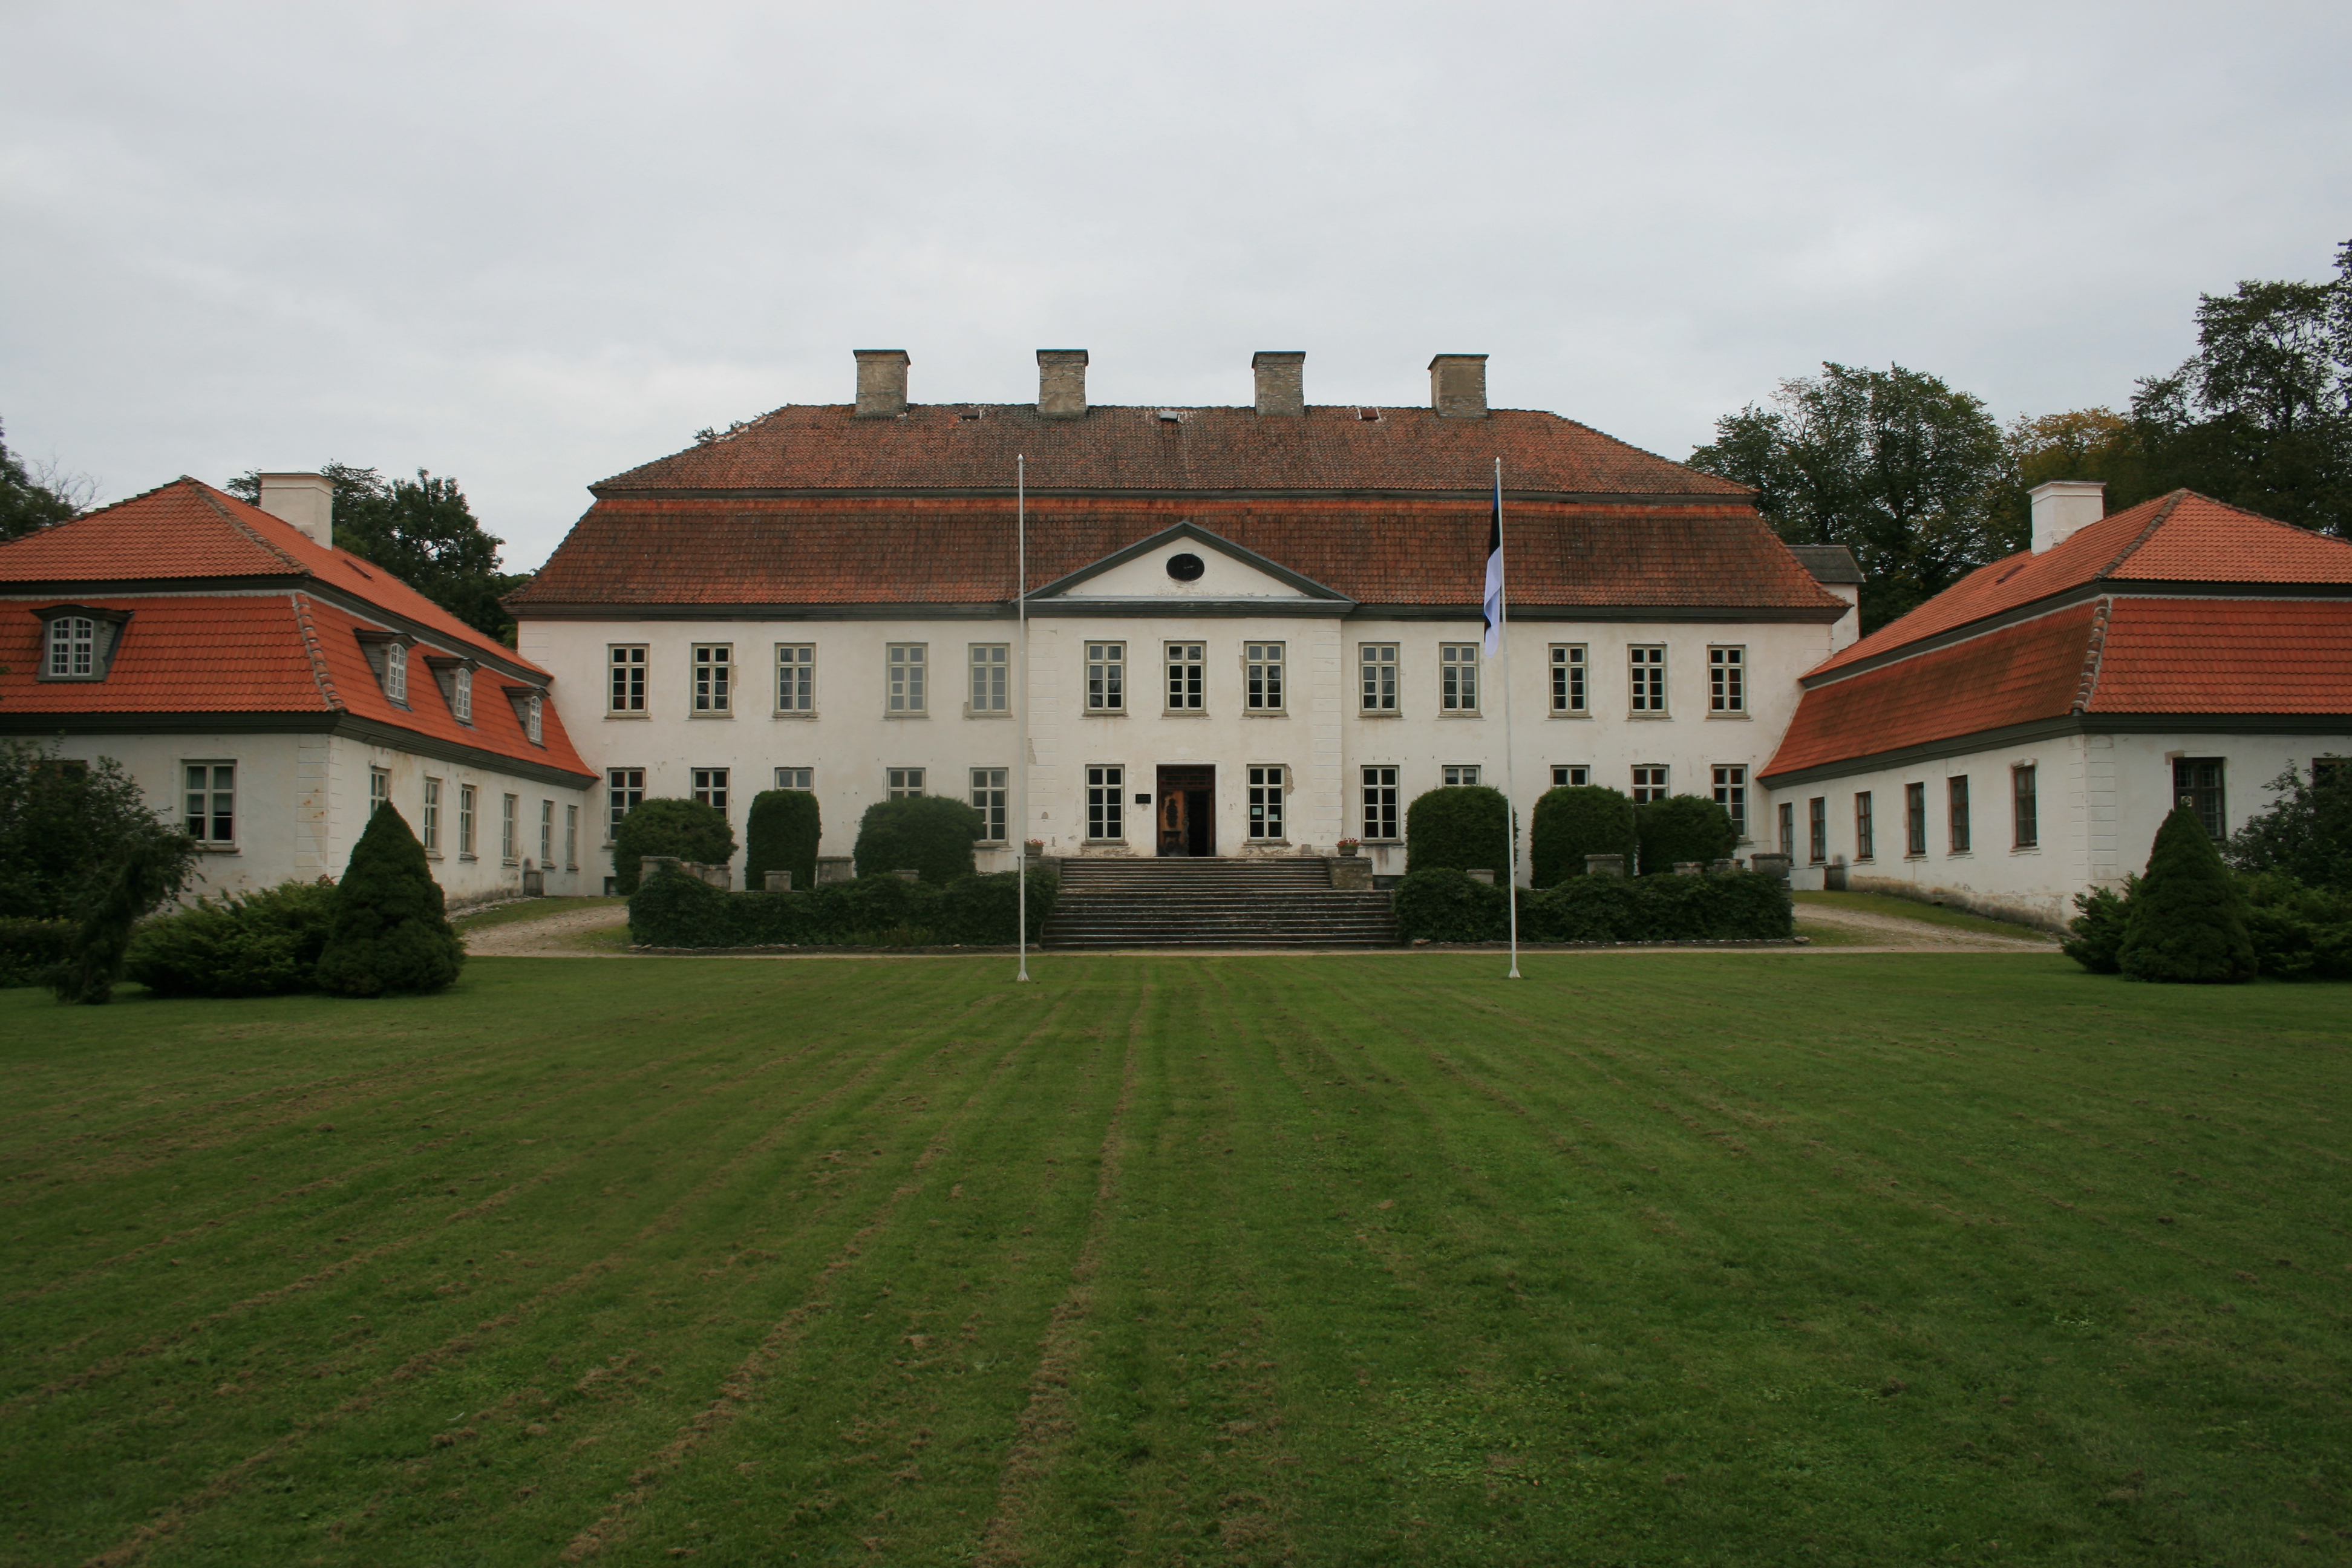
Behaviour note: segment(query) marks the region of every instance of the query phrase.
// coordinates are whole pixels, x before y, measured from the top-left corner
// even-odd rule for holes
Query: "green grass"
[[[2054,956],[1710,954],[1525,957],[1526,983],[1500,981],[1494,955],[1239,960],[1041,958],[1022,988],[1001,961],[476,960],[451,994],[364,1004],[305,997],[63,1008],[29,990],[1,994],[0,1562],[379,1565],[704,1563],[2236,1564],[2344,1562],[2352,1516],[2347,1456],[2347,1010],[2342,986],[2148,987],[2085,975]]]
[[[1799,891],[1791,894],[1800,913],[1809,905],[1849,910],[1858,912],[1910,920],[1943,927],[2015,939],[2053,942],[2056,939],[2038,928],[1977,916],[1959,910],[1890,895],[1855,892]]]
[[[452,923],[461,931],[478,931],[520,921],[540,920],[588,909],[625,906],[627,900],[615,897],[584,896],[558,896],[526,900],[497,906],[474,913],[459,913],[452,917]]]

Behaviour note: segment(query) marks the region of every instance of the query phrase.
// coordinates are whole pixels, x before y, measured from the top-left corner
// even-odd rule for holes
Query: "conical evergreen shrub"
[[[2242,890],[2192,810],[2179,805],[2167,818],[2157,834],[2147,869],[2130,900],[2128,916],[2117,959],[2123,975],[2133,980],[2205,984],[2235,984],[2252,980],[2256,972],[2255,954],[2246,924],[2246,907]]]
[[[420,843],[394,807],[379,806],[355,846],[341,885],[327,942],[316,965],[318,984],[331,994],[365,998],[391,992],[425,992],[441,989],[455,981],[466,955],[462,942],[446,919],[444,893],[433,878]]]

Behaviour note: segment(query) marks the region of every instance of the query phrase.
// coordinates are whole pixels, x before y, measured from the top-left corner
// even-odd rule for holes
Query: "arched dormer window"
[[[384,685],[387,697],[393,701],[404,705],[407,704],[408,662],[406,647],[398,644],[388,645],[385,653],[385,675]]]
[[[450,695],[453,714],[459,721],[471,724],[473,716],[472,689],[472,669],[462,667],[453,672]]]
[[[543,744],[543,731],[542,721],[543,698],[535,693],[527,698],[525,708],[525,728],[528,739],[534,744]]]
[[[43,623],[37,679],[47,681],[100,681],[105,679],[131,613],[68,604],[34,611]]]

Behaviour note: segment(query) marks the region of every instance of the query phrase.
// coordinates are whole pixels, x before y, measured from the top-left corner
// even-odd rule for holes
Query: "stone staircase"
[[[1076,858],[1060,861],[1061,889],[1055,911],[1044,931],[1045,945],[1069,950],[1140,947],[1359,947],[1395,945],[1398,940],[1388,892],[1333,890],[1321,858]]]

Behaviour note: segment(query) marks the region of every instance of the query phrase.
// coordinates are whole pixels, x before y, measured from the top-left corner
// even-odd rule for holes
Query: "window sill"
[[[2013,846],[2010,853],[2013,856],[2037,856],[2042,852],[2038,844],[2030,846]]]
[[[502,858],[500,863],[502,867],[509,868],[519,868],[520,864],[519,859]]]
[[[1972,850],[1948,850],[1944,858],[1949,859],[1963,858],[1973,858],[1973,854]]]
[[[604,717],[608,721],[641,721],[648,720],[653,716],[648,712],[640,710],[617,712],[608,711]]]
[[[969,720],[999,721],[1009,720],[1013,716],[1009,710],[975,710],[967,704],[963,710],[963,717]]]
[[[1557,720],[1589,721],[1592,718],[1591,710],[1553,710],[1547,714],[1548,718]]]
[[[437,850],[428,849],[424,852],[428,861],[439,861],[446,858],[444,854]]]
[[[1082,710],[1080,717],[1089,719],[1125,719],[1129,717],[1129,711],[1122,709],[1087,709]]]
[[[736,715],[730,710],[726,711],[690,711],[687,716],[689,720],[699,721],[732,721]]]
[[[1746,711],[1733,711],[1717,712],[1711,711],[1706,716],[1711,720],[1752,721],[1752,715]]]
[[[478,861],[479,857],[470,852],[461,852],[457,858],[462,862],[470,863]]]
[[[1435,716],[1442,721],[1450,720],[1480,720],[1485,716],[1483,712],[1456,710],[1451,711],[1442,710]]]
[[[1129,842],[1122,837],[1118,838],[1096,839],[1092,838],[1082,840],[1082,847],[1125,847]]]
[[[1287,847],[1291,842],[1286,838],[1248,838],[1244,841],[1246,846]]]
[[[241,852],[239,846],[236,842],[223,843],[215,841],[208,842],[199,841],[195,847],[199,854],[213,854],[234,855]]]
[[[1286,719],[1290,716],[1286,710],[1244,710],[1240,716],[1245,719]]]
[[[1403,717],[1401,711],[1396,710],[1362,710],[1359,709],[1357,717],[1366,720],[1397,720]]]
[[[886,711],[881,717],[886,721],[927,721],[930,716],[927,711],[899,712]]]
[[[1197,709],[1163,709],[1160,717],[1171,719],[1206,719],[1211,717],[1207,710]]]
[[[818,716],[814,710],[775,710],[771,713],[772,720],[803,721],[814,721]]]
[[[1673,716],[1665,711],[1630,711],[1626,717],[1631,721],[1668,721]]]

